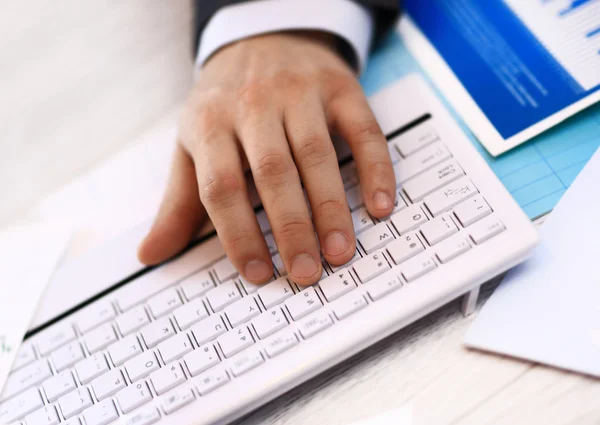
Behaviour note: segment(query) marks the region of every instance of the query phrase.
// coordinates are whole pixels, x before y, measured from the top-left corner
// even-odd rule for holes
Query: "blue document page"
[[[600,0],[403,0],[404,9],[446,62],[479,108],[504,139],[508,139],[541,121],[600,90]]]
[[[439,96],[477,149],[529,217],[533,219],[552,210],[580,171],[600,145],[600,104],[595,105],[575,115],[569,119],[518,147],[499,157],[491,157],[441,95]],[[382,40],[373,53],[361,78],[361,82],[366,93],[370,95],[405,75],[415,72],[422,74],[435,90],[439,93],[415,60],[409,53],[397,32],[392,31]]]

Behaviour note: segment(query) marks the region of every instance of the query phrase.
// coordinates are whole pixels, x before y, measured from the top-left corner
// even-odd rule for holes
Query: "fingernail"
[[[385,193],[381,191],[377,191],[379,192],[376,192],[373,198],[374,203],[375,207],[376,208],[380,210],[385,210],[391,208],[392,204],[392,201],[390,197]]]
[[[266,280],[272,274],[271,270],[269,266],[265,261],[261,260],[252,260],[247,263],[244,268],[244,276],[249,280],[255,282],[260,282]]]
[[[306,254],[300,254],[294,258],[291,264],[291,275],[301,278],[306,278],[310,277],[314,275],[318,272],[318,266],[314,259],[310,255]]]
[[[337,231],[331,231],[327,236],[325,240],[324,247],[323,246],[325,253],[331,256],[337,256],[346,252],[350,247],[350,242],[348,238],[344,233]]]

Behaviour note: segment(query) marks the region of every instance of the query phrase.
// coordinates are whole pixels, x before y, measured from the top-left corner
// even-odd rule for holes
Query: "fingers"
[[[248,112],[241,122],[242,126],[238,130],[240,138],[248,159],[257,189],[270,222],[280,254],[290,278],[300,285],[312,284],[318,280],[322,272],[322,268],[318,246],[296,168],[289,150],[280,114],[265,106],[268,102],[262,102],[262,94],[254,94],[242,100]]]
[[[291,149],[307,193],[311,208],[316,229],[324,256],[331,264],[340,265],[350,260],[354,254],[356,247],[354,231],[335,152],[328,130],[324,110],[320,99],[317,95],[313,96],[309,95],[286,110],[284,116],[285,127]]]
[[[199,199],[194,165],[191,159],[178,143],[173,158],[168,186],[155,221],[150,231],[138,248],[138,258],[143,264],[152,265],[157,264],[175,255],[186,246],[199,230],[206,214]]]
[[[228,132],[214,129],[207,133],[204,140],[193,143],[192,152],[196,165],[200,197],[216,229],[225,251],[232,263],[247,280],[253,283],[264,283],[272,277],[273,269],[270,254],[259,226],[249,199],[239,152],[234,136]]]
[[[373,216],[381,218],[390,214],[393,208],[393,203],[395,199],[395,179],[386,140],[373,114],[361,89],[357,82],[352,82],[344,86],[343,90],[339,90],[333,98],[328,102],[328,112],[335,127],[349,145],[358,169],[362,194],[368,210]]]

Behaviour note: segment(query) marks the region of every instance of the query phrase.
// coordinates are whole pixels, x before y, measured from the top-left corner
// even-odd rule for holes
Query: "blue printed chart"
[[[600,103],[591,107],[539,136],[499,157],[493,158],[476,139],[446,101],[445,103],[472,142],[528,216],[533,219],[546,213],[553,208],[589,159],[600,145]],[[397,33],[391,32],[380,44],[374,52],[361,79],[365,92],[370,95],[409,73],[417,72],[428,78],[406,48]]]

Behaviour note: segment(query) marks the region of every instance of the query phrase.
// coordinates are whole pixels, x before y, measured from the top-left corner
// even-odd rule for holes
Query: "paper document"
[[[542,243],[534,251],[533,257],[511,271],[483,307],[467,335],[465,342],[470,347],[496,352],[600,377],[600,269],[598,262],[600,251],[600,192],[598,185],[600,178],[600,150],[598,150],[563,197],[541,228]]]
[[[374,51],[361,78],[361,82],[367,94],[371,95],[405,75],[416,72],[424,76],[436,92],[479,152],[528,216],[533,219],[546,213],[553,208],[586,163],[600,145],[600,103],[594,105],[547,131],[535,137],[530,141],[496,158],[490,155],[475,137],[417,63],[406,47],[405,42],[397,32],[391,31]]]
[[[474,133],[492,155],[498,155],[528,140],[600,100],[600,0],[403,0],[403,6],[410,19],[403,34],[410,51]]]
[[[48,281],[59,261],[65,251],[70,235],[69,227],[61,224],[51,223],[41,223],[32,225],[15,227],[0,231],[0,251],[2,255],[2,266],[0,270],[0,395],[3,388],[16,355]]]

